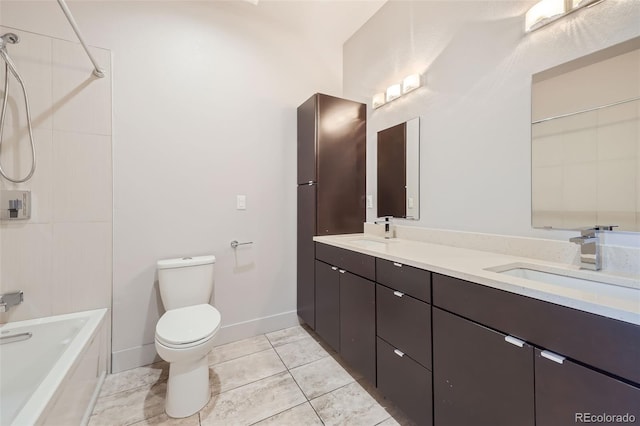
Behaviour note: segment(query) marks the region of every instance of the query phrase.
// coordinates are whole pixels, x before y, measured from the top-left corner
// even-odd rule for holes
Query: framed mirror
[[[419,117],[377,132],[377,217],[387,216],[415,220],[419,219],[420,204],[419,197],[420,130]]]
[[[573,229],[598,225],[617,225],[621,231],[640,231],[640,41],[639,37],[533,75],[532,80],[532,125],[531,129],[532,183],[532,226],[538,228]]]

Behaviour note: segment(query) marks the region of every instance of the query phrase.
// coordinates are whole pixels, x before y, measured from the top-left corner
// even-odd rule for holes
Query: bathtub
[[[106,308],[89,311],[16,322],[0,325],[0,425],[28,425],[51,424],[77,425],[87,422],[106,373]]]

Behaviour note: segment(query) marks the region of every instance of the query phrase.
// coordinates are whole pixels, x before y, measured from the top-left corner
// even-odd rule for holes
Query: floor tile
[[[356,381],[333,357],[329,356],[293,369],[290,372],[308,399],[312,399],[341,387],[347,384]]]
[[[200,426],[199,414],[197,413],[189,417],[176,419],[177,418],[171,418],[164,413],[159,415],[158,415],[133,424],[132,426],[153,426],[157,425],[168,426]]]
[[[89,421],[89,426],[112,426],[127,425],[147,419],[158,415],[164,413],[164,403],[166,391],[166,382],[162,382],[151,386],[144,386],[99,398]]]
[[[208,357],[208,361],[209,365],[213,365],[233,359],[265,350],[271,348],[271,344],[264,334],[257,336],[219,346],[213,348]]]
[[[288,372],[284,372],[274,376],[213,396],[210,402],[200,413],[201,426],[232,425],[236,426],[249,425],[282,412],[306,401],[306,399]]]
[[[275,347],[275,349],[287,368],[291,369],[317,360],[329,356],[329,355],[312,337],[307,337],[279,346]]]
[[[114,374],[108,375],[105,380],[101,389],[100,397],[111,395],[115,393],[120,392],[142,386],[151,385],[157,382],[166,381],[169,369],[169,364],[163,361],[146,366],[140,367]]]
[[[280,330],[266,334],[266,336],[274,347],[280,346],[303,338],[312,337],[309,331],[305,328],[301,326],[295,326],[286,329]]]
[[[322,426],[323,424],[309,403],[306,402],[302,404],[283,412],[259,422],[254,425],[257,426],[278,426],[289,425],[312,426],[319,425],[317,426]]]
[[[287,370],[272,347],[271,349],[221,363],[210,367],[210,380],[212,388],[212,394],[218,394],[276,374]]]
[[[324,423],[329,426],[333,425],[368,426],[374,425],[388,418],[389,414],[362,387],[358,382],[354,382],[332,392],[319,397],[310,401],[312,405]]]

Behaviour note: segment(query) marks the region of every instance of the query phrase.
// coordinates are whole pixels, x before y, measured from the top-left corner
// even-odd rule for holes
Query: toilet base
[[[169,376],[167,384],[165,407],[166,414],[170,417],[177,418],[182,418],[191,416],[201,410],[209,401],[211,393],[208,368],[207,355],[195,361],[191,361],[171,362],[169,368]]]

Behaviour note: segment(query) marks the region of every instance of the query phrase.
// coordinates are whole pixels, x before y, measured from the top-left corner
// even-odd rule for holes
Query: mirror
[[[377,217],[387,216],[415,220],[419,219],[419,165],[420,137],[419,118],[415,118],[408,121],[377,132]]]
[[[640,37],[639,37],[536,74],[532,78],[532,126],[531,130],[532,182],[532,226],[538,228],[573,229],[598,225],[618,225],[617,230],[640,232]]]

